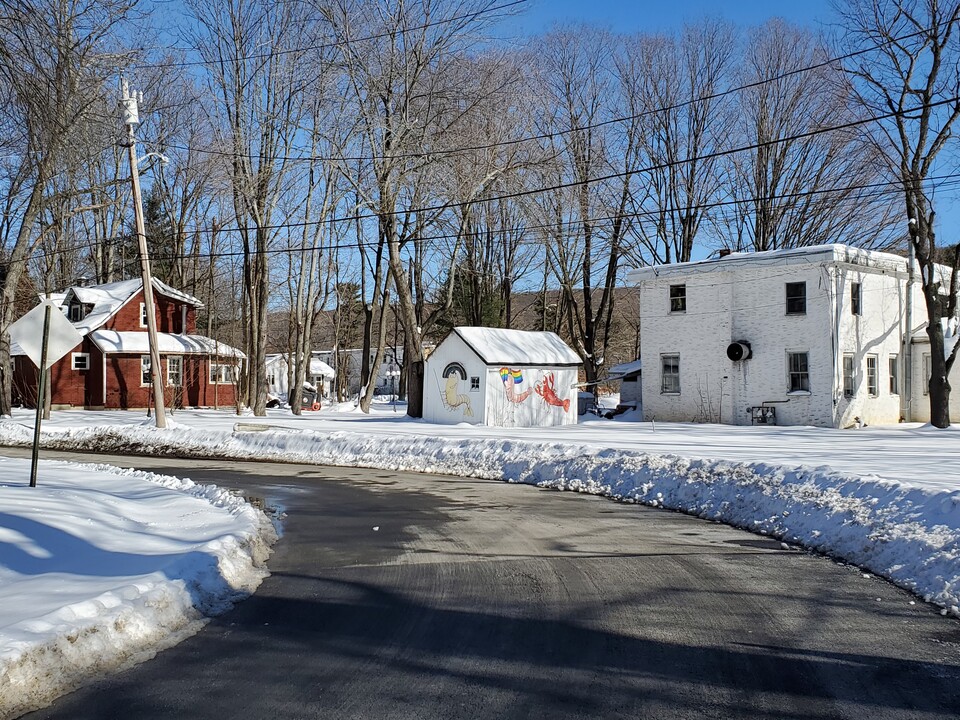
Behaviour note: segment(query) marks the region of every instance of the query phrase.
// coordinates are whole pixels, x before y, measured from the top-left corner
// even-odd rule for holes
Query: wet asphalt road
[[[823,558],[784,548],[777,542],[687,516],[573,494],[479,480],[328,467],[96,456],[94,460],[158,471],[237,488],[285,510],[284,532],[269,563],[272,573],[256,594],[191,638],[146,663],[94,683],[27,717],[72,719],[295,718],[361,719],[572,718],[956,718],[960,713],[960,625],[883,581]]]

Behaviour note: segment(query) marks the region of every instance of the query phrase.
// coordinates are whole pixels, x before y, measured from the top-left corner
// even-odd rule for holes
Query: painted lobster
[[[564,412],[569,411],[570,405],[570,399],[562,399],[556,394],[555,387],[555,378],[553,373],[547,373],[535,386],[535,392],[549,405],[563,408]]]

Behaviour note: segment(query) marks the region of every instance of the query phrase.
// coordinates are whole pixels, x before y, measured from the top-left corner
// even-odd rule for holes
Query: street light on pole
[[[390,369],[384,374],[391,379],[391,389],[393,409],[396,413],[397,398],[396,393],[396,383],[400,373],[399,369],[397,369],[395,365],[391,363]]]
[[[123,115],[123,121],[127,129],[127,143],[131,173],[132,192],[143,288],[145,311],[147,323],[151,379],[156,421],[157,428],[167,428],[164,407],[164,394],[157,335],[156,316],[142,203],[136,146],[135,126],[139,124],[138,104],[138,93],[130,93],[126,78],[121,78],[121,104]],[[148,157],[160,153],[148,153]]]

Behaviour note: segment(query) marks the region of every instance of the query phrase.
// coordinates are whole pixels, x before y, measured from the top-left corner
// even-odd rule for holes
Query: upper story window
[[[84,307],[81,303],[71,303],[68,309],[67,317],[72,322],[77,322],[83,319],[86,314]]]
[[[686,312],[686,289],[685,284],[680,284],[678,285],[671,285],[669,290],[670,304],[670,312]]]
[[[148,319],[146,307],[146,303],[140,303],[140,327],[148,327]]]
[[[853,315],[858,316],[862,315],[862,287],[861,283],[852,283],[851,288],[851,310]]]
[[[786,315],[801,315],[806,313],[806,282],[793,282],[791,283],[786,283]]]

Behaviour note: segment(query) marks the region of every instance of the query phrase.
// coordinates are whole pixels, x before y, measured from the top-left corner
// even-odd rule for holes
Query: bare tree
[[[720,152],[729,146],[729,135],[733,118],[729,102],[723,96],[734,57],[736,34],[730,25],[716,21],[705,21],[686,26],[678,37],[663,35],[628,38],[615,62],[621,98],[621,115],[636,117],[642,161],[649,167],[640,177],[631,205],[638,218],[632,226],[642,248],[640,262],[659,264],[690,261],[709,205],[716,200],[721,183]]]
[[[407,374],[408,415],[422,417],[423,389],[423,337],[438,314],[423,317],[426,298],[420,291],[425,256],[429,251],[422,241],[426,229],[435,225],[440,213],[422,210],[431,198],[431,149],[442,145],[445,132],[461,115],[449,109],[456,101],[456,88],[448,86],[444,65],[475,42],[477,32],[496,19],[492,11],[497,5],[496,0],[387,0],[374,4],[356,0],[334,0],[321,8],[339,41],[365,147],[371,157],[364,174],[370,180],[361,188],[364,204],[376,217],[377,235],[384,244],[404,335],[404,363]],[[385,314],[383,304],[379,313],[382,325]]]
[[[15,129],[17,164],[3,189],[6,207],[18,204],[21,210],[16,227],[9,227],[8,244],[4,249],[6,268],[0,299],[0,415],[9,414],[11,405],[10,350],[8,328],[14,317],[14,300],[26,273],[28,259],[38,237],[37,223],[43,213],[45,196],[63,154],[80,126],[87,122],[109,76],[124,61],[110,45],[114,33],[130,12],[135,0],[78,0],[70,3],[57,0],[0,0],[0,94],[11,128]]]
[[[269,250],[278,233],[278,203],[287,189],[297,134],[292,129],[300,126],[305,109],[304,89],[311,75],[307,50],[311,38],[308,6],[300,3],[285,3],[272,0],[189,0],[189,5],[197,22],[196,43],[210,69],[210,84],[221,147],[227,148],[233,196],[234,212],[244,260],[244,310],[245,349],[248,360],[244,388],[247,399],[255,415],[266,414],[266,333],[270,288]]]
[[[771,20],[750,34],[739,81],[749,87],[739,92],[736,110],[740,128],[735,141],[744,149],[727,157],[729,183],[725,186],[733,203],[731,212],[716,221],[726,229],[720,241],[729,248],[761,251],[842,242],[865,246],[883,245],[890,240],[889,201],[868,186],[880,180],[874,150],[858,141],[858,126],[847,127],[862,117],[851,106],[839,66],[828,62],[829,49],[810,32],[778,20]]]
[[[945,342],[945,335],[954,339],[957,333],[958,276],[960,272],[960,245],[955,247],[946,273],[936,264],[940,249],[936,240],[934,200],[929,180],[938,162],[957,161],[953,129],[960,112],[960,3],[955,0],[849,0],[836,4],[843,17],[846,44],[850,48],[876,47],[876,51],[851,58],[847,67],[857,99],[874,116],[884,119],[875,124],[872,138],[881,152],[888,172],[898,182],[904,197],[910,242],[920,270],[921,285],[928,318],[926,330],[931,346],[931,373],[929,391],[931,424],[942,429],[950,426],[949,404],[951,389],[948,376],[956,360],[960,344],[954,340],[950,349]]]

